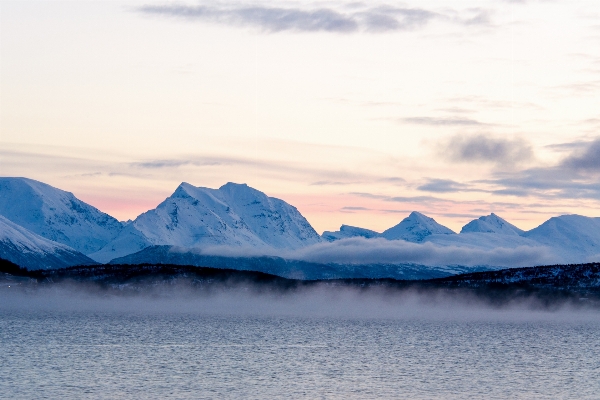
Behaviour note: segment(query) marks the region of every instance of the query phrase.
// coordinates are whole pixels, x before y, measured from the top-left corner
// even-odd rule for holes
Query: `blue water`
[[[120,299],[99,300],[93,306],[79,307],[37,306],[33,303],[0,307],[0,398],[88,398],[176,398],[180,399],[229,398],[337,398],[486,399],[493,398],[600,399],[600,319],[593,313],[573,316],[574,311],[544,312],[524,310],[505,312],[463,309],[460,314],[430,312],[435,305],[415,313],[390,313],[386,316],[370,316],[369,311],[358,313],[347,312],[340,316],[315,313],[310,307],[301,313],[292,307],[287,312],[249,313],[236,298],[225,313],[222,305],[210,310],[212,304],[206,299],[197,299],[192,308],[204,303],[209,307],[196,312],[186,308],[152,307],[145,309],[140,304],[158,304],[162,300],[138,300],[129,308],[112,307]],[[391,304],[382,301],[372,307],[414,307],[414,303]],[[358,304],[343,298],[338,300],[352,308]],[[263,307],[278,301],[270,297]]]

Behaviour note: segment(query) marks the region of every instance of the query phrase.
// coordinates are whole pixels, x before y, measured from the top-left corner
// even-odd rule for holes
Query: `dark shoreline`
[[[157,287],[163,288],[181,285],[200,290],[227,289],[260,292],[281,293],[319,287],[334,288],[353,288],[361,291],[384,290],[395,292],[410,290],[425,295],[434,292],[448,294],[467,295],[499,306],[521,300],[534,300],[544,308],[566,303],[583,304],[600,307],[600,263],[544,266],[464,274],[443,278],[425,280],[367,279],[302,280],[285,278],[270,274],[253,271],[165,264],[113,264],[69,267],[60,269],[31,271],[5,260],[0,260],[0,282],[4,281],[0,289],[15,288],[30,289],[66,285],[72,285],[120,293],[143,293]]]

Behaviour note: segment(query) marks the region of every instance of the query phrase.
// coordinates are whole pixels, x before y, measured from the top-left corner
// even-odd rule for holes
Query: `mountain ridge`
[[[43,268],[60,268],[75,265],[95,264],[95,262],[83,254],[63,244],[51,241],[20,226],[0,215],[0,258],[5,259],[27,268],[45,269]]]
[[[217,189],[198,187],[184,182],[176,188],[173,194],[160,203],[157,207],[142,214],[124,228],[121,234],[99,251],[90,256],[96,260],[106,262],[152,245],[172,245],[184,247],[209,246],[223,246],[263,248],[268,249],[295,249],[312,244],[320,243],[322,239],[297,209],[284,201],[267,195],[245,184],[228,183]]]
[[[119,221],[109,215],[82,201],[70,193],[41,182],[27,178],[0,177],[0,215],[34,233],[52,241],[64,244],[84,254],[92,253],[103,247],[121,231],[122,225]]]

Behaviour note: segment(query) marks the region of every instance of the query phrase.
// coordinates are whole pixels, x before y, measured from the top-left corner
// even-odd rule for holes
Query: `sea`
[[[0,292],[0,398],[7,399],[338,399],[600,399],[600,310],[568,305],[548,308],[535,303],[503,305],[481,304],[473,299],[456,299],[424,293],[395,295],[387,292],[365,294],[357,291],[331,292],[326,289],[292,295],[245,292],[157,294],[111,295],[73,291]]]

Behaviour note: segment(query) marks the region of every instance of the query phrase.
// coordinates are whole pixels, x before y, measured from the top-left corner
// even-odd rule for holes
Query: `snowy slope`
[[[404,219],[397,225],[384,231],[381,236],[389,240],[394,240],[401,239],[412,242],[420,242],[426,237],[433,234],[452,235],[456,234],[452,230],[438,223],[433,219],[418,212],[412,212],[408,217]]]
[[[15,223],[41,236],[53,241],[65,244],[82,253],[87,254],[97,251],[118,235],[122,228],[121,223],[112,217],[81,201],[72,194],[37,181],[25,178],[14,178],[0,177],[0,214]]]
[[[524,237],[545,245],[552,248],[563,257],[564,262],[580,262],[600,260],[600,218],[593,218],[577,215],[564,215],[551,218],[538,227],[524,233]]]
[[[323,239],[330,242],[346,238],[357,237],[372,238],[381,236],[381,234],[377,232],[368,229],[346,225],[342,225],[339,231],[324,231],[322,235]]]
[[[141,215],[123,229],[120,235],[108,244],[100,251],[90,256],[96,260],[103,262],[135,252],[151,245],[172,245],[186,248],[202,246],[226,246],[260,248],[295,249],[323,241],[305,218],[292,206],[281,200],[267,196],[263,193],[244,184],[229,183],[218,189],[213,189],[193,186],[187,183],[182,183],[173,194],[154,209]]]
[[[466,224],[462,229],[460,233],[480,232],[483,233],[494,233],[508,235],[514,235],[518,236],[522,235],[524,231],[509,223],[492,212],[490,215],[481,217]]]
[[[53,242],[38,235],[20,226],[1,216],[0,217],[0,258],[6,259],[23,267],[30,269],[40,269],[59,268],[76,265],[95,264],[94,261],[81,253],[63,244]]]

